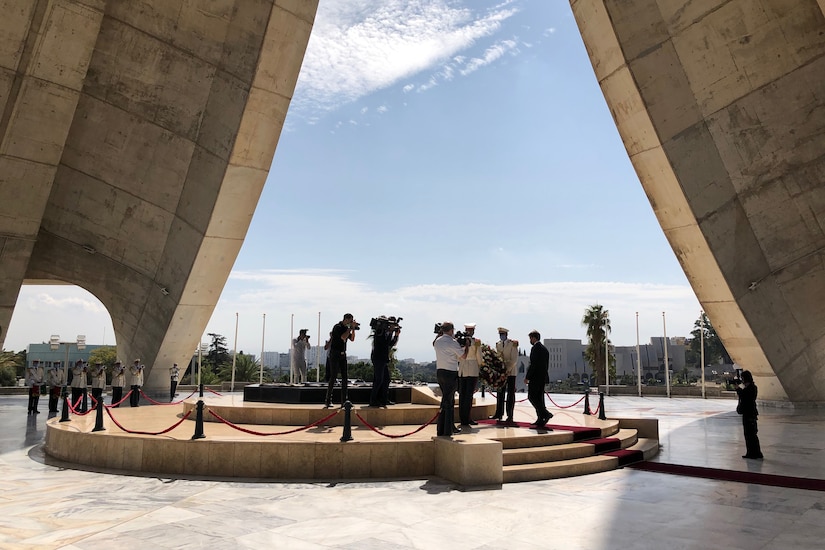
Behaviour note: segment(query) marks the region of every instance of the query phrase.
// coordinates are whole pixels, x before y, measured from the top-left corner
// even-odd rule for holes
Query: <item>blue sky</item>
[[[521,341],[535,327],[547,338],[585,338],[580,320],[587,306],[600,302],[610,311],[615,344],[635,345],[638,310],[642,343],[663,333],[662,312],[667,312],[667,335],[688,335],[701,309],[660,228],[631,165],[597,83],[567,1],[321,0],[308,50],[267,183],[243,247],[207,330],[225,335],[231,348],[234,342],[235,312],[239,314],[238,349],[259,353],[266,313],[265,349],[286,351],[294,314],[294,330],[308,327],[316,343],[319,311],[323,336],[346,311],[365,323],[381,313],[405,318],[397,356],[432,361],[432,326],[436,321],[475,322],[480,338],[492,343],[501,324]],[[22,349],[28,342],[46,339],[37,315],[53,316],[56,334],[86,333],[92,343],[99,343],[105,330],[113,344],[111,323],[102,305],[83,290],[60,287],[24,287],[6,341],[6,349]],[[349,347],[355,355],[368,356],[367,330]],[[83,310],[83,327],[69,311]]]

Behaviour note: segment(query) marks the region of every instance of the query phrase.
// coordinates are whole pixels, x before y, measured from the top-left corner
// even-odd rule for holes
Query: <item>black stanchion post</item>
[[[193,440],[198,439],[205,438],[203,420],[203,412],[204,404],[202,400],[199,400],[197,404],[196,418],[195,427],[195,432],[191,439]]]
[[[70,421],[69,415],[68,398],[69,400],[67,386],[64,385],[62,391],[63,402],[60,422],[66,422]]]
[[[584,399],[584,409],[583,414],[586,415],[591,415],[592,413],[590,408],[589,399],[589,388],[585,390]]]
[[[199,384],[199,397],[202,398],[204,397],[204,386],[201,382],[201,384]]]
[[[352,404],[348,399],[343,406],[345,414],[343,430],[342,438],[341,436],[340,441],[345,442],[353,440],[351,432],[351,416]]]
[[[600,392],[599,396],[599,413],[598,418],[601,420],[606,420],[604,401],[604,393]]]
[[[96,420],[95,425],[92,431],[94,432],[103,431],[106,429],[103,426],[104,399],[101,394],[96,404]]]

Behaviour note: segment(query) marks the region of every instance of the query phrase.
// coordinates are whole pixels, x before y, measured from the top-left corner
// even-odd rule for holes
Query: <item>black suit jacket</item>
[[[530,364],[526,373],[526,377],[530,385],[537,384],[543,387],[548,381],[549,353],[545,346],[540,342],[536,342],[533,346],[530,353]]]

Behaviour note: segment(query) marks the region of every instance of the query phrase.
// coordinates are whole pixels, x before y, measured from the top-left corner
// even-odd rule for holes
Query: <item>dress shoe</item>
[[[511,424],[509,425],[515,424],[515,423],[512,418],[510,418],[508,417],[505,422],[505,424]]]
[[[763,455],[757,455],[753,456],[749,455],[745,454],[747,455],[742,455],[742,458],[751,459],[755,459],[759,460],[763,459]]]
[[[396,403],[392,401],[389,401],[385,404],[388,405],[396,405]]]
[[[478,425],[478,422],[474,421],[475,420],[471,420],[470,419],[469,424],[473,426]]]
[[[498,421],[502,420],[502,417],[500,416],[493,415],[488,417],[488,419],[492,420],[496,420]]]
[[[453,431],[453,433],[461,433],[461,427],[458,426],[454,426]]]
[[[469,428],[470,426],[470,424],[466,423],[461,423],[460,427],[461,426],[463,428]]]

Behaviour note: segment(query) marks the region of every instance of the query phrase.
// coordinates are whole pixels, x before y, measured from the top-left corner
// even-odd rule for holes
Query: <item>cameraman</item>
[[[395,317],[380,316],[371,323],[373,327],[371,361],[373,365],[374,373],[373,385],[370,396],[369,407],[385,407],[393,403],[389,401],[388,391],[390,379],[389,364],[391,351],[397,343],[401,329]]]
[[[306,352],[310,347],[308,329],[300,329],[298,337],[292,340],[291,369],[293,378],[292,382],[298,384],[307,383],[307,367]]]
[[[461,433],[461,428],[454,426],[455,393],[458,377],[458,361],[467,358],[468,349],[458,344],[454,337],[454,324],[448,321],[440,324],[440,334],[433,343],[436,355],[437,371],[437,380],[442,394],[440,412],[437,421],[437,436],[450,436],[454,433]]]
[[[330,337],[330,346],[329,355],[330,369],[328,385],[325,402],[325,408],[331,407],[332,393],[335,382],[339,372],[341,373],[341,401],[342,407],[347,399],[348,376],[347,369],[346,347],[348,341],[354,341],[355,335],[354,331],[359,329],[360,325],[355,321],[352,314],[347,313],[340,322],[335,324],[332,329]]]

